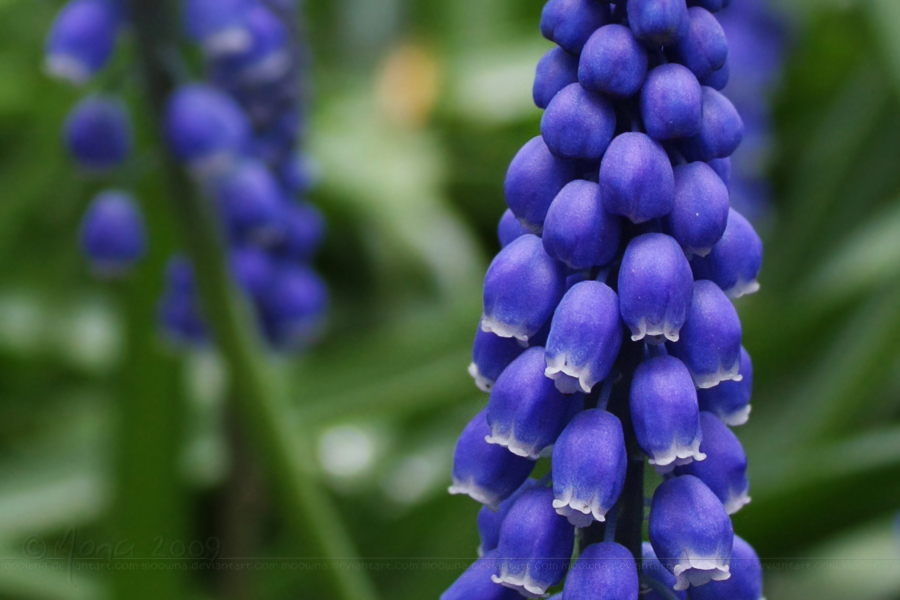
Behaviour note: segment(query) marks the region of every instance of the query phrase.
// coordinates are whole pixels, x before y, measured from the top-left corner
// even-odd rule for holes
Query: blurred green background
[[[540,114],[529,98],[534,65],[550,45],[537,34],[539,0],[308,0],[308,27],[314,54],[315,105],[309,128],[309,151],[321,166],[321,179],[313,198],[326,214],[331,232],[318,263],[335,296],[329,336],[321,346],[300,359],[271,358],[289,377],[293,415],[315,452],[316,468],[365,557],[410,567],[371,571],[382,596],[396,600],[434,598],[459,574],[455,568],[429,568],[427,558],[459,564],[476,557],[475,503],[446,494],[455,437],[484,400],[465,372],[478,315],[481,277],[497,246],[493,228],[504,208],[502,186],[506,166],[518,147],[537,133]],[[160,410],[184,425],[171,440],[144,440],[173,446],[185,508],[174,538],[159,536],[168,554],[209,558],[253,557],[270,566],[239,572],[187,572],[183,582],[189,598],[320,598],[314,577],[261,560],[302,556],[227,405],[228,379],[220,358],[209,352],[183,352],[165,345],[148,315],[163,284],[159,266],[176,245],[146,117],[135,103],[144,151],[115,184],[136,188],[153,228],[153,255],[129,284],[117,287],[94,282],[75,249],[79,216],[97,185],[73,170],[60,145],[60,124],[80,93],[48,79],[41,70],[43,36],[59,2],[29,0],[0,1],[0,598],[64,600],[111,598],[110,531],[122,410],[137,393],[160,393]],[[895,0],[785,0],[779,4],[789,32],[784,76],[772,95],[776,132],[768,167],[774,191],[773,207],[760,228],[767,242],[761,293],[738,302],[757,375],[751,422],[738,431],[749,455],[752,503],[734,518],[736,530],[768,560],[767,565],[767,598],[883,600],[900,598],[900,537],[894,524],[900,507],[900,24],[900,3]],[[137,99],[140,84],[125,66],[113,81]]]

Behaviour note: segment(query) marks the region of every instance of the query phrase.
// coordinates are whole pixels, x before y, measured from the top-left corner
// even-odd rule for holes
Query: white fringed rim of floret
[[[599,382],[588,365],[577,365],[570,363],[568,353],[561,353],[553,357],[548,353],[546,357],[546,363],[545,376],[554,381],[558,392],[565,394],[572,394],[578,392],[590,393],[594,385]]]
[[[692,586],[700,586],[713,581],[723,581],[730,578],[730,568],[727,560],[723,560],[719,557],[705,557],[689,556],[676,564],[672,571],[677,580],[674,589],[681,592]]]
[[[659,324],[653,325],[649,324],[646,318],[639,320],[635,325],[629,325],[632,333],[631,341],[645,341],[657,345],[665,340],[672,342],[678,342],[680,338],[680,327],[674,327],[666,320]],[[664,340],[659,339],[664,337]]]
[[[506,448],[515,455],[533,460],[538,460],[543,454],[544,448],[539,448],[534,445],[520,441],[516,437],[514,429],[511,426],[508,431],[502,432],[496,428],[492,428],[492,434],[485,436],[485,441],[490,444],[498,445]]]
[[[562,496],[553,500],[552,506],[560,516],[566,517],[570,524],[579,528],[588,527],[593,521],[605,522],[607,513],[609,509],[601,506],[599,498],[595,496],[587,500],[575,497],[575,491],[574,487],[567,487]]]
[[[730,299],[735,299],[758,292],[761,286],[755,278],[749,281],[739,278],[735,285],[726,290],[723,290]]]
[[[466,495],[479,503],[483,504],[493,510],[496,510],[502,499],[495,493],[475,483],[473,479],[465,480],[465,481],[454,478],[453,483],[448,489],[450,495]]]
[[[516,590],[519,594],[527,598],[546,598],[548,595],[546,591],[547,586],[536,581],[531,575],[527,566],[522,574],[517,574],[509,573],[506,564],[501,562],[500,573],[497,575],[492,575],[492,581],[505,587]]]
[[[66,81],[77,86],[81,86],[91,79],[91,71],[84,62],[72,56],[64,54],[52,54],[46,58],[44,67],[46,72],[53,77],[59,79]]]
[[[495,381],[482,375],[478,366],[475,362],[471,362],[468,368],[468,373],[473,379],[477,387],[484,392],[490,392],[495,382]]]
[[[241,53],[249,49],[253,41],[250,33],[246,28],[239,26],[233,26],[205,37],[203,41],[203,47],[207,56],[211,58],[220,58],[235,54]]]
[[[648,462],[655,467],[658,473],[663,474],[671,472],[675,467],[682,466],[689,464],[694,461],[702,461],[706,459],[706,455],[700,451],[701,439],[698,437],[689,445],[680,444],[677,440],[673,440],[672,444],[666,449],[660,452],[654,452]]]
[[[737,513],[741,508],[751,502],[748,488],[736,493],[733,490],[724,504],[725,511],[730,515]]]
[[[744,376],[739,373],[741,360],[738,358],[731,367],[726,367],[720,364],[719,369],[713,373],[697,373],[690,371],[696,387],[700,389],[708,389],[716,386],[720,383],[727,381],[733,381],[738,382],[742,380]]]
[[[747,405],[737,410],[726,413],[717,413],[722,422],[731,427],[735,427],[744,425],[748,422],[751,411],[751,405],[747,403]]]
[[[528,347],[529,336],[523,332],[524,326],[523,324],[516,325],[507,323],[483,314],[481,322],[481,329],[486,333],[492,333],[502,338],[512,338],[517,340],[521,346]]]

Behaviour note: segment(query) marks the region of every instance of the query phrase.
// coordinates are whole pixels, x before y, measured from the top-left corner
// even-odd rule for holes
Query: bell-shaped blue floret
[[[573,161],[562,160],[552,154],[541,136],[537,136],[525,144],[512,161],[507,173],[504,188],[507,204],[520,222],[531,232],[540,234],[550,204],[562,188],[571,181],[579,177],[579,165]]]
[[[706,456],[701,450],[702,433],[696,392],[689,372],[682,362],[671,356],[659,356],[643,361],[635,371],[630,392],[630,408],[634,432],[639,445],[650,458],[649,462],[661,472],[671,471],[676,466],[704,460]]]
[[[629,25],[637,38],[653,46],[663,46],[674,42],[686,34],[688,26],[688,11],[685,0],[627,0],[627,13]]]
[[[722,581],[730,578],[729,566],[734,535],[731,521],[720,501],[700,479],[690,475],[686,475],[664,481],[654,493],[649,520],[649,537],[653,548],[660,561],[676,578],[675,590],[685,590],[692,586],[702,586],[711,581]]]
[[[452,473],[453,485],[449,488],[450,494],[463,494],[493,509],[497,509],[501,502],[511,496],[526,480],[534,467],[534,462],[511,453],[501,446],[490,444],[485,439],[492,434],[486,418],[486,410],[482,410],[470,422],[462,432],[456,446]]]
[[[556,94],[565,87],[570,84],[578,81],[579,57],[569,53],[557,46],[547,52],[537,64],[533,88],[533,99],[536,106],[540,108],[545,109]]]
[[[246,50],[229,58],[237,75],[242,83],[255,86],[275,81],[287,73],[291,67],[292,61],[290,45],[290,35],[285,22],[262,3],[254,3],[248,9],[246,15],[246,26],[252,40]]]
[[[753,376],[753,369],[751,359],[747,351],[742,346],[739,373],[742,378],[738,381],[726,381],[712,388],[698,390],[698,398],[700,409],[714,414],[728,426],[742,426],[748,421],[751,408],[750,404],[752,392]]]
[[[728,189],[720,176],[707,163],[695,162],[674,168],[676,186],[674,210],[665,218],[666,230],[681,246],[688,256],[698,255],[705,256],[722,237],[726,229],[730,205]]]
[[[215,183],[214,194],[222,220],[231,237],[238,240],[251,239],[257,242],[266,243],[280,238],[283,233],[282,220],[284,200],[283,193],[276,179],[264,164],[253,161],[244,161]]]
[[[567,396],[557,390],[553,381],[544,376],[546,363],[544,347],[532,347],[517,358],[503,371],[492,389],[486,415],[491,432],[486,441],[506,448],[514,454],[536,460],[554,444],[559,435],[575,413],[581,410],[583,403],[583,395]]]
[[[687,33],[675,43],[666,49],[671,58],[684,65],[693,72],[697,78],[703,80],[708,78],[726,64],[728,53],[728,45],[725,33],[717,19],[707,10],[701,7],[693,7],[688,10],[689,24]]]
[[[604,542],[587,546],[573,565],[564,586],[562,600],[639,600],[639,579],[636,561],[627,548],[619,544],[611,542]]]
[[[679,141],[678,148],[688,161],[708,161],[718,158],[729,157],[736,150],[743,138],[744,130],[743,121],[732,103],[721,93],[710,87],[703,87],[703,114],[699,132],[692,137]]]
[[[740,354],[742,333],[740,320],[732,303],[716,284],[707,280],[695,281],[691,307],[686,323],[682,328],[679,341],[670,345],[671,353],[683,361],[690,371],[697,388],[704,389],[713,387],[724,381],[740,380]]]
[[[46,68],[50,74],[78,85],[85,83],[108,63],[114,51],[121,20],[120,7],[113,0],[71,0],[58,14],[50,30],[46,43]]]
[[[667,590],[678,600],[687,600],[687,593],[683,591],[675,591],[674,587],[676,583],[676,579],[674,575],[667,570],[658,559],[650,543],[644,542],[642,545],[642,554],[643,558],[641,568],[641,580],[644,582],[651,580]],[[666,596],[656,590],[651,586],[647,585],[647,591],[641,595],[641,600],[671,600],[671,596]]]
[[[605,265],[614,259],[619,249],[622,225],[619,217],[607,213],[600,198],[599,185],[585,180],[575,180],[564,187],[553,201],[545,219],[542,238],[545,251],[552,257],[564,263],[571,269],[582,270]]]
[[[540,29],[543,36],[547,39],[554,42],[567,51],[575,55],[579,54],[588,39],[594,31],[608,22],[610,15],[609,5],[595,0],[549,0],[545,5],[541,16]]]
[[[69,153],[80,167],[88,170],[103,171],[116,167],[124,162],[132,150],[133,140],[131,125],[125,104],[119,99],[100,96],[93,96],[84,99],[75,107],[66,120],[65,129],[65,140]]]
[[[499,542],[500,531],[504,520],[519,497],[527,491],[541,485],[537,480],[529,478],[511,495],[503,501],[494,509],[488,506],[483,506],[479,512],[477,522],[480,539],[480,544],[478,550],[480,557],[496,549]]]
[[[475,562],[440,596],[440,600],[520,600],[521,596],[516,591],[493,582],[492,577],[497,570],[499,564],[496,554],[492,552],[484,556]]]
[[[728,61],[720,68],[707,77],[700,80],[701,85],[709,87],[717,91],[723,91],[729,83],[730,77],[730,67]]]
[[[632,332],[632,340],[639,341],[649,337],[648,341],[655,342],[663,338],[672,341],[677,341],[690,309],[693,295],[693,278],[689,264],[679,244],[670,235],[650,233],[635,237],[629,244],[624,254],[618,280],[619,299],[622,318]]]
[[[607,212],[629,218],[633,223],[640,223],[667,215],[674,207],[674,174],[669,158],[660,144],[645,134],[636,132],[626,132],[616,137],[611,143],[601,162],[599,177],[602,200]]]
[[[147,243],[144,221],[138,205],[130,195],[119,191],[108,191],[100,194],[92,201],[82,220],[80,235],[80,243],[82,251],[94,271],[101,276],[111,277],[123,275],[146,253]]]
[[[627,463],[627,454],[622,426],[616,417],[602,409],[589,409],[575,416],[559,437],[553,449],[552,470],[554,497],[553,506],[559,514],[566,517],[575,527],[586,527],[594,521],[605,522],[607,512],[615,505],[624,485]]]
[[[515,217],[511,210],[507,209],[503,214],[498,225],[497,233],[501,248],[504,248],[518,238],[524,235],[528,232]]]
[[[725,581],[713,581],[706,585],[691,590],[691,600],[763,600],[762,579],[762,566],[756,553],[748,543],[739,537],[735,535],[731,556],[731,577]]]
[[[574,528],[552,508],[553,494],[548,488],[538,487],[524,493],[512,507],[502,525],[497,551],[498,565],[497,573],[492,577],[493,581],[515,590],[525,597],[532,598],[545,597],[547,589],[559,583],[565,576],[574,546]]]
[[[728,214],[727,223],[723,235],[706,257],[691,262],[695,277],[713,281],[731,298],[736,298],[756,292],[760,288],[757,280],[761,269],[763,257],[763,244],[755,229],[745,217],[732,208]]]
[[[492,333],[485,332],[479,325],[473,345],[472,354],[472,361],[469,366],[468,371],[475,381],[479,389],[489,393],[495,382],[510,363],[526,350],[513,338],[502,338]]]
[[[658,66],[650,71],[640,94],[640,110],[646,131],[650,136],[659,141],[691,137],[699,133],[702,116],[702,101],[703,95],[701,86],[694,75],[682,65],[671,63]]]
[[[619,312],[619,303],[616,293],[606,284],[596,281],[583,281],[574,285],[568,290],[556,309],[546,345],[546,376],[554,381],[557,389],[564,393],[570,394],[579,391],[590,393],[594,386],[608,376],[614,364],[620,348],[623,334]]]
[[[546,254],[541,239],[528,233],[520,237],[501,250],[488,269],[484,282],[482,330],[504,337],[512,337],[526,344],[548,322],[565,291],[566,270],[564,265]]]
[[[251,36],[246,26],[246,13],[249,4],[248,0],[185,0],[183,7],[183,21],[186,32],[195,41],[201,44],[209,57],[217,57],[244,51],[251,45]]]
[[[322,332],[323,320],[329,301],[328,290],[321,278],[307,266],[291,265],[280,269],[273,275],[272,282],[261,301],[263,324],[269,340],[275,348],[287,351],[295,351],[304,349],[317,340]]]
[[[304,263],[310,261],[321,244],[325,234],[326,225],[324,217],[316,207],[308,203],[286,203],[280,210],[280,235],[273,248],[276,255],[281,258],[298,263]]]
[[[713,491],[723,504],[728,514],[734,514],[750,501],[749,494],[749,484],[746,473],[747,467],[747,458],[740,442],[733,432],[712,413],[700,412],[700,420],[703,438],[700,447],[701,452],[705,453],[707,457],[704,461],[692,463],[675,469],[677,475],[693,475],[699,478]]]
[[[546,109],[541,122],[541,133],[547,146],[553,154],[562,158],[590,161],[598,161],[607,149],[614,135],[616,126],[616,115],[612,103],[601,95],[588,92],[578,83],[572,83],[556,94]]]
[[[227,95],[209,86],[194,84],[179,88],[168,100],[165,117],[165,129],[167,141],[173,155],[201,174],[212,174],[222,170],[245,145],[249,136],[249,124],[239,105]]]
[[[600,28],[590,37],[582,52],[578,66],[578,79],[585,89],[594,92],[606,94],[615,98],[627,98],[636,94],[641,88],[646,78],[648,67],[648,59],[647,52],[628,27],[617,24],[611,24]]]
[[[276,270],[272,258],[262,249],[252,246],[234,247],[230,252],[229,261],[231,274],[242,290],[252,298],[258,301],[265,297]]]

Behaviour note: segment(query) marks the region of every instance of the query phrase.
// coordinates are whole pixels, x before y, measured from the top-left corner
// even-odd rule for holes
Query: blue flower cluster
[[[232,277],[250,300],[261,329],[273,349],[301,350],[317,338],[328,303],[327,287],[310,266],[324,235],[324,221],[318,210],[304,199],[314,179],[309,163],[297,150],[302,141],[305,51],[299,39],[297,6],[290,0],[181,0],[182,21],[189,38],[201,48],[207,81],[183,83],[169,98],[163,128],[169,151],[191,174],[219,220],[227,243]],[[71,0],[58,14],[47,41],[47,71],[78,85],[86,83],[111,61],[120,31],[128,27],[126,8],[119,0]],[[132,151],[133,139],[126,106],[118,97],[96,94],[80,102],[66,124],[66,144],[79,167],[88,172],[105,173],[122,164]],[[137,204],[122,192],[101,193],[86,214],[81,241],[90,263],[105,273],[127,270],[145,251],[146,240]],[[180,256],[171,260],[159,314],[165,331],[176,341],[193,344],[208,343],[209,332],[200,313],[191,265]]]
[[[485,275],[483,313],[475,339],[470,375],[491,398],[464,430],[455,451],[451,493],[467,495],[484,505],[478,518],[482,558],[445,593],[442,600],[541,597],[564,580],[563,600],[672,598],[739,600],[761,600],[761,566],[751,547],[733,533],[730,516],[749,501],[745,453],[730,427],[744,424],[749,417],[752,367],[733,300],[757,290],[763,244],[749,222],[729,204],[730,157],[742,140],[745,125],[733,104],[721,92],[729,78],[729,43],[715,13],[728,7],[728,0],[548,0],[541,17],[541,33],[556,44],[537,65],[533,100],[542,109],[541,135],[527,142],[510,164],[504,188],[508,207],[497,228],[502,248]],[[617,514],[626,512],[625,502],[645,502],[623,494],[633,467],[647,460],[663,478],[651,501],[648,545],[628,549],[616,542]],[[529,478],[540,457],[551,457],[550,474],[539,481]],[[603,542],[587,532],[604,526]],[[581,554],[571,562],[577,538]]]

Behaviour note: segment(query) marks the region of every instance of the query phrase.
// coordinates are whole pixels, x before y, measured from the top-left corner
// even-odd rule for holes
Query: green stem
[[[213,329],[216,344],[229,369],[237,413],[245,422],[249,437],[264,462],[264,469],[280,498],[296,533],[314,559],[341,560],[348,568],[311,569],[307,572],[319,575],[327,591],[323,596],[348,600],[372,600],[377,596],[364,570],[353,564],[358,561],[356,550],[331,499],[321,488],[315,470],[312,450],[296,424],[286,416],[290,414],[285,388],[276,384],[278,378],[266,361],[251,320],[229,278],[224,247],[210,207],[195,191],[190,181],[170,155],[166,158],[170,206],[180,227],[180,237],[193,264],[204,316]],[[156,123],[162,123],[165,101],[175,85],[162,63],[164,51],[177,43],[175,36],[178,30],[170,4],[164,1],[129,0],[138,53],[143,67],[149,103]]]

